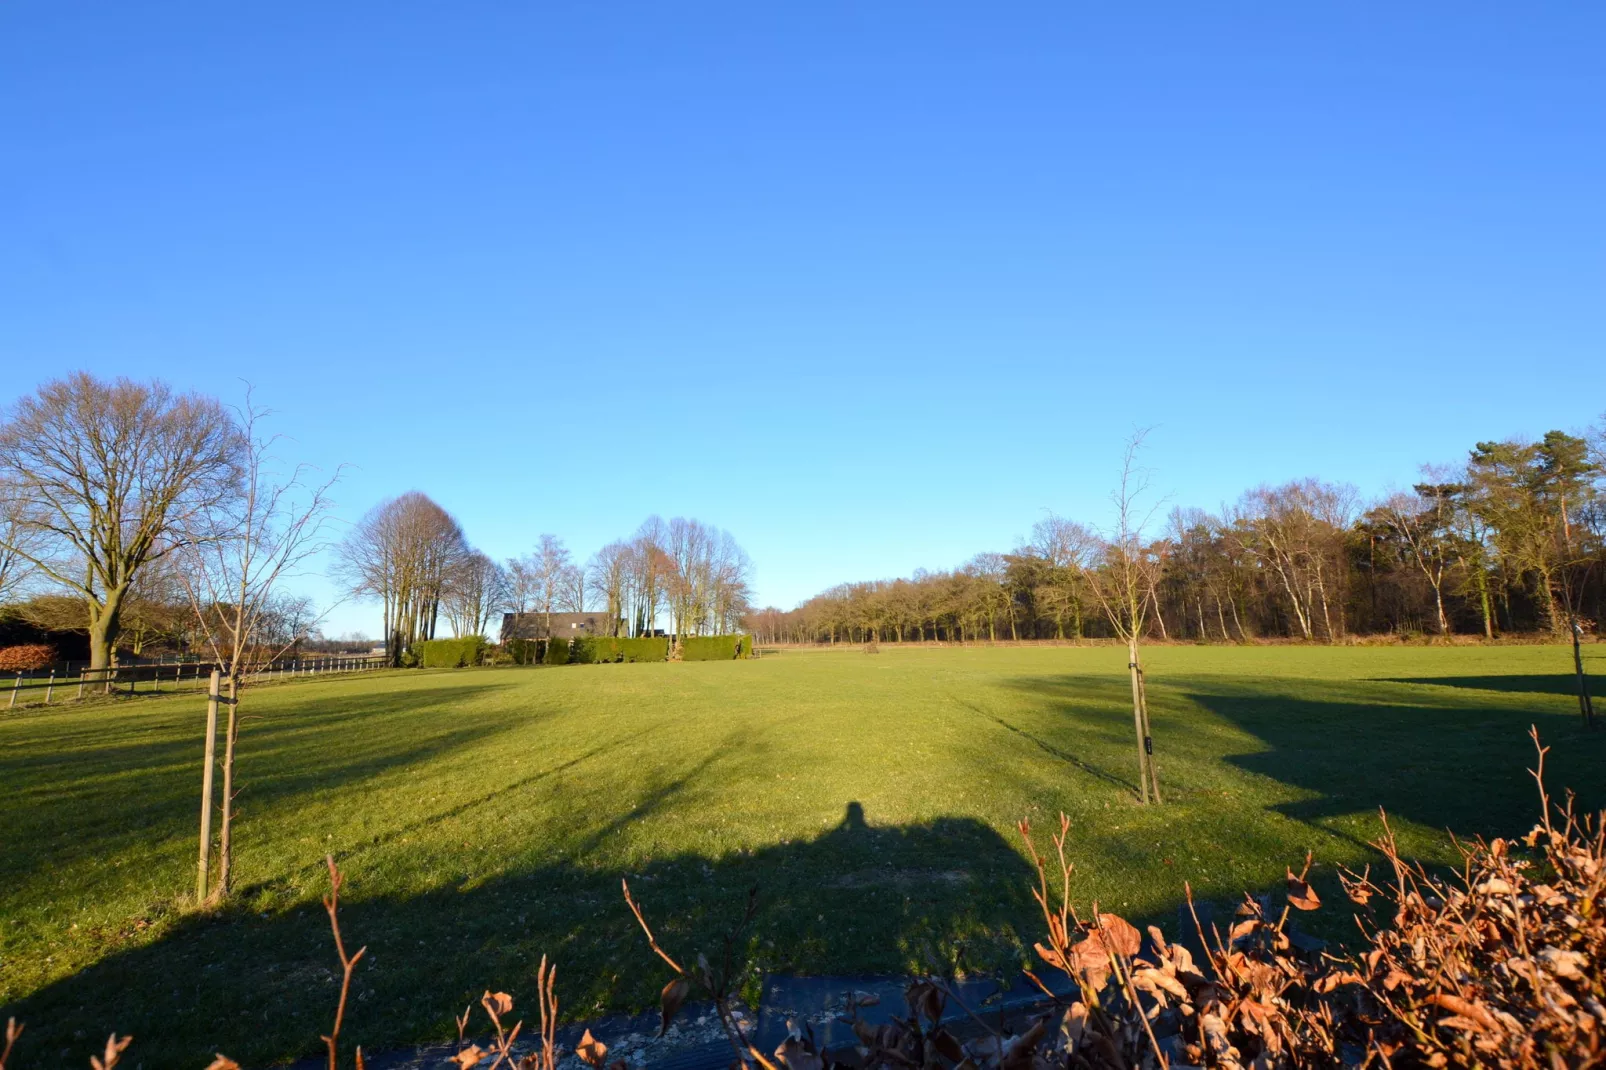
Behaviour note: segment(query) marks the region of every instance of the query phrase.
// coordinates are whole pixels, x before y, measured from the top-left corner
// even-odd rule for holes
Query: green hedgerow
[[[735,635],[722,635],[718,636],[694,637],[682,638],[682,661],[700,661],[731,660],[737,657],[738,641],[739,637]]]

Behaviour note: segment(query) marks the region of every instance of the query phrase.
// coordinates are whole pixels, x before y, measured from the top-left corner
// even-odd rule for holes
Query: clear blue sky
[[[1598,4],[939,4],[935,3],[93,4],[12,0],[0,8],[0,390],[8,398],[69,369],[156,377],[233,398],[247,376],[308,460],[356,464],[339,497],[349,520],[383,497],[416,487],[454,511],[475,543],[500,558],[554,531],[582,556],[654,513],[691,515],[731,530],[753,555],[758,598],[787,606],[834,582],[952,565],[981,549],[1005,549],[1048,508],[1099,522],[1128,430],[1153,423],[1149,461],[1178,502],[1213,507],[1252,484],[1317,474],[1378,491],[1485,438],[1584,426],[1606,407],[1606,8]],[[376,628],[372,611],[348,606],[330,628]]]

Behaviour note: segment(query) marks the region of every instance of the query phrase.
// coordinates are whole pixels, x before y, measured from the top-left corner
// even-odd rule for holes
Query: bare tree
[[[565,612],[578,613],[585,613],[586,593],[586,582],[584,569],[569,563],[562,569],[558,578],[558,604]]]
[[[535,603],[538,595],[539,583],[537,570],[532,555],[507,559],[504,570],[507,580],[507,598],[512,611],[519,614],[527,613]]]
[[[716,529],[709,569],[709,614],[714,628],[720,635],[735,631],[750,608],[750,591],[748,579],[751,568],[750,558],[730,534]]]
[[[506,571],[484,553],[473,551],[462,555],[450,565],[446,578],[443,602],[451,628],[457,637],[486,634],[492,619],[509,601],[509,581]]]
[[[1111,499],[1116,507],[1116,523],[1108,533],[1098,567],[1082,569],[1089,587],[1117,636],[1127,644],[1142,799],[1145,804],[1162,802],[1157,772],[1154,765],[1152,735],[1146,703],[1146,692],[1139,650],[1150,607],[1150,596],[1160,564],[1145,540],[1144,531],[1161,503],[1156,503],[1140,514],[1141,502],[1149,490],[1150,472],[1137,466],[1137,457],[1148,431],[1137,430],[1127,442],[1119,484]]]
[[[1044,519],[1034,524],[1029,550],[1044,561],[1046,567],[1040,597],[1054,617],[1058,638],[1064,638],[1066,618],[1071,617],[1073,638],[1080,639],[1082,635],[1084,573],[1098,551],[1100,542],[1096,534],[1081,524],[1050,513]]]
[[[259,434],[259,425],[269,413],[253,405],[248,391],[245,407],[236,412],[245,446],[241,457],[242,493],[192,520],[188,537],[180,545],[178,576],[187,594],[201,633],[227,682],[227,718],[224,737],[217,879],[212,899],[227,898],[232,886],[232,826],[236,748],[240,724],[240,697],[247,671],[265,659],[259,648],[267,618],[282,607],[277,585],[325,547],[324,527],[331,504],[328,494],[339,474],[322,481],[308,465],[284,466],[273,453],[281,438]],[[202,834],[198,896],[206,898],[205,879],[209,838]],[[313,621],[292,621],[290,643],[300,639]],[[211,769],[204,771],[203,787],[211,788]],[[208,793],[202,808],[209,810],[212,802]]]
[[[604,607],[609,619],[609,634],[617,636],[625,614],[625,599],[630,580],[632,551],[629,544],[616,541],[605,546],[594,555],[587,567],[587,581],[594,596]]]
[[[125,600],[139,572],[189,537],[174,537],[237,495],[243,439],[228,412],[214,399],[194,394],[176,394],[162,382],[104,381],[82,372],[44,384],[35,395],[16,402],[0,432],[0,479],[16,489],[26,503],[14,528],[0,531],[5,548],[84,600],[93,670],[111,666]]]
[[[372,508],[339,546],[335,573],[355,595],[377,599],[382,602],[388,656],[394,666],[417,640],[433,638],[448,569],[467,552],[462,530],[456,520],[435,502],[419,492],[409,492]]]
[[[651,634],[656,628],[660,602],[664,595],[666,580],[674,565],[663,548],[668,535],[661,517],[651,515],[638,529],[632,540],[631,573],[630,590],[634,605],[633,620],[633,631],[635,635]]]
[[[545,626],[547,637],[551,638],[551,616],[554,606],[561,602],[566,584],[566,572],[570,565],[570,554],[560,538],[551,534],[542,534],[533,558],[534,569],[537,580],[537,605],[545,613]]]
[[[1343,581],[1342,557],[1344,534],[1353,519],[1356,492],[1351,486],[1306,479],[1275,488],[1263,486],[1246,495],[1244,513],[1249,517],[1254,549],[1283,586],[1303,638],[1312,639],[1319,633],[1330,642],[1343,632],[1343,601],[1336,586]]]
[[[1378,515],[1404,546],[1412,561],[1427,581],[1434,594],[1437,634],[1448,635],[1450,628],[1444,601],[1444,590],[1447,572],[1457,556],[1453,542],[1453,499],[1457,486],[1440,483],[1422,483],[1415,486],[1411,495],[1393,494],[1378,509]]]
[[[30,506],[29,500],[20,487],[10,482],[0,480],[0,605],[13,601],[38,571],[34,562],[45,549],[47,534],[36,520],[25,515]]]

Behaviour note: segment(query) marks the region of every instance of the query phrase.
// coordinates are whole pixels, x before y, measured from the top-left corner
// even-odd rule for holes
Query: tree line
[[[1538,441],[1480,441],[1455,466],[1427,466],[1412,488],[1366,502],[1352,485],[1311,478],[1251,489],[1217,512],[1177,507],[1135,526],[1143,536],[1129,555],[1141,565],[1144,634],[1150,639],[1231,642],[1276,638],[1330,642],[1367,635],[1542,633],[1564,639],[1577,629],[1587,634],[1606,614],[1606,432],[1606,424],[1581,436],[1552,430]],[[753,614],[749,624],[763,642],[947,641],[1117,637],[1108,614],[1099,607],[1098,583],[1125,560],[1111,535],[1082,522],[1050,513],[1011,551],[980,553],[954,569],[917,572],[905,578],[839,584],[787,612],[771,606]]]

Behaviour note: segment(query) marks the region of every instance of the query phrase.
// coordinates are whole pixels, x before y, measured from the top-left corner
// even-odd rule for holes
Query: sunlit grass
[[[1322,874],[1366,860],[1382,805],[1410,851],[1449,860],[1448,825],[1463,833],[1524,831],[1534,815],[1528,724],[1554,742],[1552,779],[1600,805],[1606,744],[1578,730],[1565,651],[1538,647],[1424,649],[1153,648],[1147,658],[1164,807],[1144,809],[1133,802],[1136,761],[1122,651],[1111,649],[896,649],[872,657],[854,649],[743,662],[419,672],[303,681],[249,693],[242,741],[237,904],[217,916],[191,912],[203,705],[191,695],[0,718],[0,1002],[28,1021],[33,1052],[84,1051],[113,1027],[134,1033],[145,1065],[167,1065],[219,1049],[255,1064],[310,1052],[332,1004],[335,962],[319,904],[326,851],[348,872],[348,936],[372,948],[360,971],[349,1036],[371,1050],[451,1033],[450,1014],[487,987],[526,992],[542,952],[562,963],[559,993],[571,1015],[650,1004],[662,980],[617,892],[626,874],[670,943],[689,948],[717,933],[755,882],[764,902],[751,951],[768,970],[898,973],[920,964],[924,946],[965,943],[967,962],[1004,967],[1019,961],[1034,935],[1015,823],[1071,815],[1079,899],[1170,925],[1184,879],[1206,898],[1271,885],[1310,849]]]

